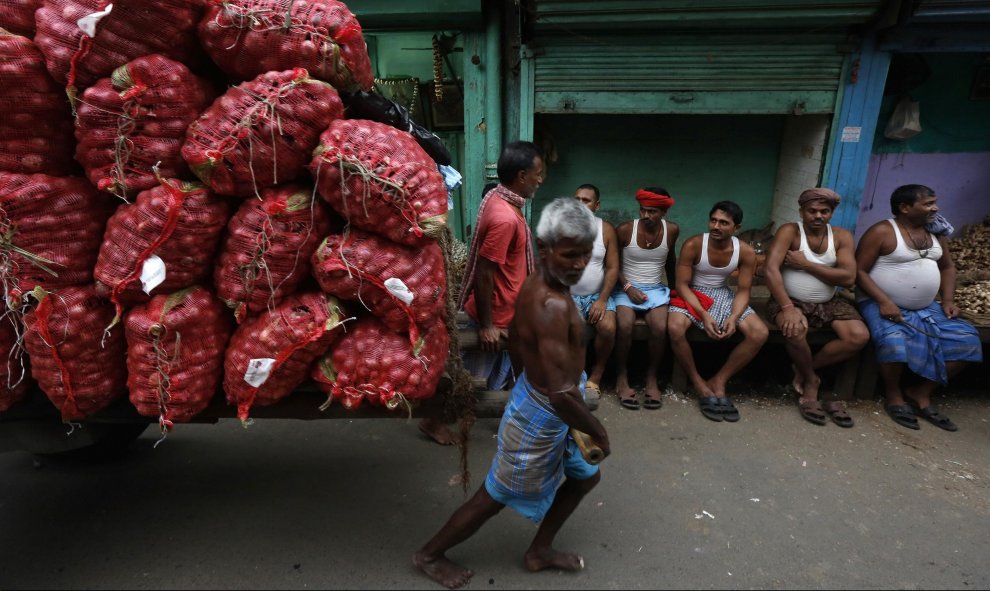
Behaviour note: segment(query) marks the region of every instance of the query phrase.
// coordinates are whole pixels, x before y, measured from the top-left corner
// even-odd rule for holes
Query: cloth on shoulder
[[[539,523],[552,505],[557,490],[565,479],[586,480],[598,473],[599,468],[585,461],[569,432],[569,427],[556,413],[546,396],[532,386],[524,372],[518,379],[503,414],[499,428],[497,450],[485,481],[486,492],[496,501],[512,508],[531,521]],[[584,395],[587,376],[582,373],[579,391]]]
[[[933,302],[928,307],[917,310],[900,309],[903,322],[895,322],[881,317],[877,301],[868,298],[858,302],[859,309],[870,331],[878,363],[904,363],[913,373],[930,381],[943,385],[949,383],[945,363],[951,361],[982,362],[982,344],[977,330],[969,323],[958,318],[950,319],[946,316],[939,302]]]

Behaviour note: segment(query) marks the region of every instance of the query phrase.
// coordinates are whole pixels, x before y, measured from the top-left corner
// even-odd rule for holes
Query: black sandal
[[[890,417],[897,423],[905,427],[915,430],[920,430],[917,418],[911,406],[906,404],[900,405],[891,405],[885,406],[885,410]]]
[[[699,406],[702,413],[705,417],[713,421],[720,422],[724,420],[722,412],[722,408],[717,397],[712,396],[710,397],[704,397],[699,399]]]
[[[740,413],[734,405],[731,400],[726,397],[721,397],[719,401],[721,412],[724,420],[728,422],[737,422],[740,418]]]
[[[640,407],[640,403],[636,396],[635,391],[632,396],[623,398],[619,395],[620,403],[624,408],[631,410],[639,410]]]
[[[935,407],[931,405],[925,408],[919,408],[917,414],[938,427],[948,431],[957,431],[958,427],[946,416],[940,413]]]

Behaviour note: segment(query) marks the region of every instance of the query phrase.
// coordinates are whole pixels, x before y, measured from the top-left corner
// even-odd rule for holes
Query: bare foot
[[[696,380],[692,379],[692,385],[699,397],[711,397],[716,395],[710,386],[708,382],[700,378]]]
[[[525,564],[527,569],[532,572],[536,572],[546,569],[555,569],[567,571],[578,571],[584,569],[584,562],[582,557],[575,554],[560,552],[551,548],[544,551],[528,551],[525,557]]]
[[[707,381],[707,385],[710,390],[714,396],[719,397],[726,397],[726,383],[722,381],[713,378]]]
[[[419,430],[435,442],[441,445],[456,445],[461,443],[461,436],[455,433],[443,424],[435,419],[425,418],[420,421],[419,426]]]
[[[454,563],[442,555],[435,559],[429,559],[418,552],[414,556],[413,561],[415,566],[430,578],[449,589],[457,589],[467,584],[473,575],[472,571]]]

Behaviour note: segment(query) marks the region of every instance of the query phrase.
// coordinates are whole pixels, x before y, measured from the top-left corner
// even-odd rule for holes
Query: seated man
[[[583,401],[584,325],[569,294],[569,287],[579,280],[590,256],[597,227],[593,214],[572,198],[558,198],[544,208],[536,230],[540,264],[536,273],[527,279],[515,303],[515,315],[510,326],[510,352],[523,371],[515,384],[500,423],[497,446],[488,476],[473,497],[456,510],[443,527],[413,556],[414,565],[439,584],[451,589],[465,585],[474,573],[450,560],[445,553],[474,534],[507,505],[540,526],[524,556],[524,566],[531,571],[550,569],[575,571],[585,567],[581,556],[553,549],[555,536],[582,500],[601,479],[599,468],[586,462],[569,432],[572,427],[589,435],[606,456],[610,453],[608,434]]]
[[[709,233],[693,236],[685,242],[677,269],[676,284],[677,298],[671,302],[668,329],[675,357],[689,378],[699,398],[700,409],[704,416],[714,421],[739,421],[739,412],[726,395],[726,385],[729,379],[749,363],[767,340],[769,332],[767,326],[749,306],[750,290],[757,257],[753,248],[733,235],[739,228],[744,214],[739,205],[731,201],[721,201],[713,206],[709,215]],[[733,350],[717,373],[706,382],[699,374],[686,335],[692,324],[703,331],[710,339],[718,341],[730,338],[739,329],[745,338]],[[738,268],[738,288],[735,293],[726,285],[727,277]]]
[[[853,236],[844,228],[833,228],[829,222],[840,199],[838,194],[828,189],[816,188],[802,192],[798,200],[801,222],[782,225],[774,236],[766,261],[764,275],[772,296],[767,309],[769,319],[779,326],[785,339],[785,346],[794,363],[795,375],[793,385],[799,396],[799,411],[804,418],[817,425],[825,425],[829,416],[840,427],[852,427],[854,423],[842,401],[819,402],[820,377],[815,371],[848,359],[862,349],[869,341],[869,332],[852,302],[837,294],[837,286],[851,287],[855,284],[856,270]],[[814,356],[806,339],[809,325],[816,328],[830,326],[838,338],[828,342]]]
[[[669,295],[669,281],[673,278],[675,263],[675,248],[679,233],[678,225],[663,218],[674,203],[667,190],[658,186],[638,190],[635,197],[639,203],[640,218],[622,224],[616,229],[617,243],[621,249],[621,263],[618,284],[623,287],[613,293],[617,319],[617,333],[615,346],[617,375],[616,390],[622,406],[634,410],[640,407],[635,391],[630,387],[628,377],[628,358],[632,340],[632,334],[637,315],[644,317],[649,329],[648,362],[643,407],[656,410],[662,406],[662,396],[658,381],[658,369],[665,349]]]
[[[570,292],[579,312],[587,323],[595,327],[595,339],[594,343],[595,361],[589,374],[586,389],[600,395],[600,384],[605,367],[614,345],[616,325],[615,306],[611,297],[619,272],[619,258],[615,230],[611,224],[596,216],[598,231],[591,258],[579,282],[570,288]],[[594,213],[600,208],[600,194],[598,188],[590,184],[583,184],[576,191],[574,196]]]
[[[968,363],[982,361],[982,347],[977,330],[972,325],[958,318],[959,310],[954,301],[956,270],[944,236],[936,236],[927,228],[938,216],[937,198],[933,190],[921,185],[906,185],[895,189],[890,199],[893,218],[872,225],[862,237],[856,251],[858,270],[857,279],[859,308],[870,330],[884,387],[886,412],[898,424],[913,429],[919,429],[917,414],[944,430],[955,431],[957,426],[931,404],[931,395],[938,385],[944,385]],[[902,390],[902,380],[906,368],[914,379]]]

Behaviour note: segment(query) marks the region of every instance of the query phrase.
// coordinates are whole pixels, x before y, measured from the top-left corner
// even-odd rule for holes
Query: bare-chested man
[[[440,531],[414,555],[414,565],[446,588],[459,588],[469,581],[473,572],[447,559],[446,552],[478,531],[482,525],[508,505],[540,526],[524,557],[525,567],[532,572],[550,568],[577,571],[585,566],[580,556],[555,550],[551,545],[560,528],[585,496],[600,480],[599,469],[584,460],[568,431],[572,427],[589,434],[607,456],[610,452],[607,433],[601,423],[591,414],[583,399],[584,365],[584,323],[569,294],[569,287],[579,280],[589,260],[598,227],[593,214],[576,199],[560,197],[544,208],[537,229],[539,263],[537,272],[526,280],[516,302],[516,312],[509,330],[510,351],[514,363],[523,366],[502,417],[498,435],[498,447],[485,482],[471,499],[457,509]]]

